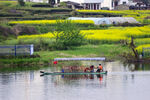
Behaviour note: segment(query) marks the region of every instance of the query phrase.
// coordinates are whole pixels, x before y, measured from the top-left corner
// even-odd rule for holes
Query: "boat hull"
[[[103,74],[107,74],[107,71],[103,71],[105,72],[64,72],[66,73],[58,72],[51,73],[47,72],[41,72],[43,76],[44,75],[96,75]]]

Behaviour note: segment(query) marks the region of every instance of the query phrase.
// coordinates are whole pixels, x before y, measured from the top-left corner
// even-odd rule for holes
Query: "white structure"
[[[101,9],[102,7],[106,7],[110,9],[110,10],[117,6],[122,4],[126,5],[130,5],[133,4],[132,0],[59,0],[60,2],[64,2],[69,1],[73,2],[78,3],[84,7],[84,9],[97,10]],[[48,0],[25,0],[23,1],[36,2],[41,2],[48,3]],[[58,2],[58,0],[56,0],[55,1],[57,4]]]
[[[107,24],[107,25],[116,24],[127,23],[125,22],[129,23],[133,23],[137,24],[140,23],[133,18],[131,17],[106,17],[100,18],[90,17],[86,18],[80,17],[69,17],[68,20],[90,20],[94,21],[95,26],[96,25],[100,25]]]
[[[79,3],[79,4],[84,6],[84,9],[97,10],[102,8],[103,7],[108,7],[110,9],[114,9],[114,7],[115,7],[122,4],[126,5],[130,5],[132,2],[132,0],[60,0],[60,2],[69,1]]]
[[[26,2],[31,2],[44,3],[48,3],[48,0],[23,0]]]
[[[69,1],[79,3],[79,4],[84,6],[84,9],[93,9],[94,10],[101,9],[101,4],[103,0],[60,0],[60,2]]]

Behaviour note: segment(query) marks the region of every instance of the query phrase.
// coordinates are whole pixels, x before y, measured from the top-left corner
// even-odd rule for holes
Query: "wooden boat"
[[[41,71],[39,72],[43,74],[40,76],[47,75],[96,75],[103,74],[107,74],[107,71],[99,72],[63,72],[65,73],[61,72],[51,72],[53,73],[49,72],[47,72]]]

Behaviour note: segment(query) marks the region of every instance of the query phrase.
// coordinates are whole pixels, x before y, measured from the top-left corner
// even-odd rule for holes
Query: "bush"
[[[53,34],[56,40],[55,44],[55,48],[58,49],[62,49],[66,50],[72,48],[74,46],[79,46],[83,44],[84,35],[81,34],[79,29],[77,25],[78,24],[72,23],[69,21],[65,21],[63,22],[57,21],[56,26],[54,30]],[[58,32],[55,32],[56,31]]]
[[[40,58],[40,55],[36,54],[37,55],[20,55],[16,56],[12,55],[0,55],[0,58],[3,59],[8,59],[21,58],[19,59],[28,58]]]
[[[50,4],[46,4],[40,3],[39,4],[35,4],[31,6],[33,7],[51,7]]]
[[[20,14],[13,13],[1,12],[0,15],[0,17],[22,17],[22,15]]]
[[[24,6],[25,4],[24,0],[18,0],[18,2],[20,6]]]
[[[150,19],[146,19],[146,17],[143,21],[143,24],[150,24]]]
[[[32,38],[34,39],[31,38],[27,39],[29,38],[25,38],[23,39],[19,39],[18,43],[17,44],[19,45],[24,44],[22,45],[29,44],[34,44],[34,50],[36,51],[49,50],[55,50],[54,46],[54,42],[53,39],[47,38]]]

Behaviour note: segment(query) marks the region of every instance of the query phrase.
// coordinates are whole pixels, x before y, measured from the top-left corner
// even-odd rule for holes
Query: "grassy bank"
[[[108,29],[90,30],[80,30],[81,34],[85,34],[85,37],[84,44],[79,47],[76,47],[76,46],[71,49],[67,50],[57,50],[55,47],[55,41],[56,37],[50,32],[45,34],[27,35],[18,36],[18,38],[17,39],[13,39],[2,42],[1,41],[1,45],[6,45],[34,44],[35,51],[35,55],[36,54],[40,55],[40,58],[36,59],[11,59],[12,60],[1,59],[1,61],[7,64],[13,64],[30,63],[34,62],[34,64],[38,64],[51,63],[50,61],[54,59],[54,58],[71,57],[99,57],[103,56],[110,60],[115,60],[120,59],[121,55],[125,53],[126,54],[130,53],[130,55],[133,55],[131,48],[130,50],[127,44],[131,43],[130,42],[131,37],[132,35],[135,39],[135,41],[139,54],[143,53],[142,52],[141,48],[144,46],[141,46],[147,44],[147,48],[149,46],[150,30],[149,26],[143,26],[141,27],[109,27]]]
[[[86,45],[74,48],[73,50],[67,50],[51,51],[44,51],[36,52],[36,54],[39,54],[41,56],[42,60],[50,60],[56,58],[71,57],[107,57],[109,59],[114,59],[114,60],[119,58],[119,55],[121,55],[123,51],[124,52],[128,52],[129,48],[128,50],[128,47],[122,47],[121,45],[107,44],[103,44],[101,45]]]
[[[41,57],[31,58],[24,58],[22,59],[18,58],[4,59],[0,58],[0,61],[5,64],[10,65],[8,64],[21,65],[37,65],[42,64],[40,65],[47,64],[52,64],[53,59],[55,58],[72,57],[106,57],[108,61],[109,60],[116,60],[120,59],[120,54],[121,56],[122,52],[124,52],[128,53],[130,51],[128,47],[124,46],[123,48],[121,45],[109,44],[103,44],[99,45],[86,45],[78,47],[76,47],[71,50],[65,50],[49,51],[43,51],[35,52],[34,54],[38,55]]]

